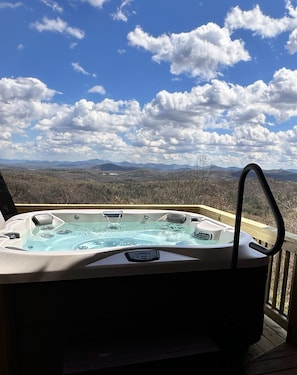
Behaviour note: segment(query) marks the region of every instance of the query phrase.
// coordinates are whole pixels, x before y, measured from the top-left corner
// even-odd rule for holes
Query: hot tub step
[[[100,374],[118,373],[124,369],[129,370],[130,374],[139,371],[144,368],[152,370],[165,367],[169,370],[178,368],[183,369],[187,366],[186,374],[190,374],[193,367],[193,373],[202,367],[217,374],[220,374],[221,364],[221,354],[219,349],[210,337],[206,335],[197,335],[197,333],[181,332],[171,334],[160,334],[160,335],[129,338],[123,338],[115,340],[74,346],[68,348],[65,355],[64,368],[64,375],[79,375],[96,374],[100,369]]]

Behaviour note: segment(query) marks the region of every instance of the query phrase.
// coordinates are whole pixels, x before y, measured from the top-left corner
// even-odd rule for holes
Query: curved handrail
[[[257,243],[252,242],[248,245],[252,248],[268,256],[272,256],[281,250],[282,245],[284,241],[285,233],[285,228],[283,219],[267,181],[262,170],[258,164],[252,163],[247,165],[242,171],[239,181],[238,188],[236,215],[235,223],[234,242],[233,252],[232,259],[232,268],[236,268],[237,264],[238,256],[238,252],[240,232],[242,211],[243,200],[245,179],[250,171],[253,170],[256,174],[272,211],[274,216],[277,228],[277,235],[275,243],[273,247],[269,249]]]

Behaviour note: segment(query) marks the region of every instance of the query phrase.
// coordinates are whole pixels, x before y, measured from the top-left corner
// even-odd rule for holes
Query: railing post
[[[290,298],[289,312],[288,315],[288,321],[287,340],[286,338],[287,343],[297,346],[297,267],[296,262],[297,258],[295,254],[294,261],[294,265],[292,282]]]

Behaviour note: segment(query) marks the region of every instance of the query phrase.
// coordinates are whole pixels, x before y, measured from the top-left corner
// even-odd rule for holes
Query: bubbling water
[[[158,222],[149,222],[144,224],[137,222],[82,223],[74,222],[67,222],[57,228],[50,226],[45,226],[35,227],[31,235],[29,235],[22,249],[29,251],[58,251],[62,250],[66,251],[96,249],[115,247],[142,246],[190,246],[205,245],[205,241],[196,238],[193,234],[193,228],[178,223]],[[217,241],[207,241],[208,245],[217,243]]]

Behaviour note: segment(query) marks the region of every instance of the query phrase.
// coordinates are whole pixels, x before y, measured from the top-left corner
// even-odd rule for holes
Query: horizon
[[[47,166],[45,165],[55,164],[90,164],[90,168],[93,168],[95,166],[104,166],[108,164],[122,168],[128,168],[126,167],[137,168],[141,168],[146,167],[149,169],[175,171],[179,169],[189,169],[193,170],[202,169],[210,169],[214,168],[226,170],[236,170],[241,171],[246,165],[241,167],[231,166],[220,166],[215,164],[195,165],[183,164],[179,164],[149,163],[141,162],[137,163],[126,161],[114,162],[110,160],[105,160],[97,158],[93,159],[81,160],[70,161],[64,160],[42,160],[34,159],[30,160],[26,159],[6,159],[0,158],[0,164],[7,166],[19,167],[20,165],[41,164],[46,170]],[[286,169],[280,168],[262,169],[264,174],[275,171],[276,172],[288,172],[293,174],[297,174],[297,169],[292,168]],[[65,165],[63,166],[58,166],[55,168],[59,169],[61,167],[65,168]],[[29,169],[31,167],[26,167]],[[79,169],[83,167],[78,167]]]
[[[18,159],[63,161],[72,162],[95,159],[109,160],[115,164],[123,162],[176,165],[211,165],[240,168],[252,162],[259,164],[262,169],[297,169],[297,0],[283,0],[276,3],[246,0],[228,2],[184,0],[181,5],[178,0],[163,0],[157,3],[134,0],[80,0],[74,1],[32,0],[29,5],[23,1],[0,1],[0,45],[2,49],[2,60],[0,66],[0,130],[1,158],[9,160]]]

